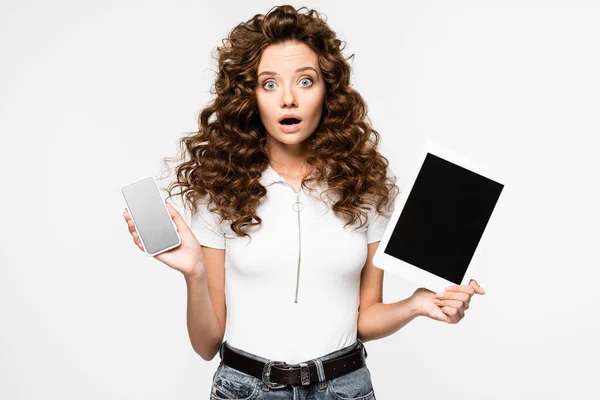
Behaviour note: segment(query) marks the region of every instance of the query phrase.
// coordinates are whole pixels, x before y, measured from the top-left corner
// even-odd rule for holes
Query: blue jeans
[[[370,373],[366,365],[354,371],[332,379],[325,379],[323,369],[322,362],[350,352],[355,349],[357,345],[362,346],[366,358],[367,353],[362,342],[359,339],[357,343],[309,361],[304,361],[308,364],[315,364],[319,373],[320,381],[303,386],[288,386],[278,389],[269,388],[262,380],[237,370],[226,365],[221,361],[213,377],[211,400],[301,400],[309,398],[316,400],[375,400],[375,396]],[[235,348],[233,349],[251,358],[264,362],[269,360]],[[222,350],[226,343],[222,343],[219,354],[222,361]]]

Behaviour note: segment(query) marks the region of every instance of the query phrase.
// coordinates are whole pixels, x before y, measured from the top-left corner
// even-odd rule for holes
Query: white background
[[[124,205],[118,188],[127,183],[162,171],[161,158],[175,155],[177,139],[196,128],[197,113],[209,102],[215,67],[211,54],[233,26],[276,5],[270,2],[136,1],[12,1],[0,3],[0,153],[2,194],[0,272],[0,399],[207,399],[218,357],[206,363],[191,349],[185,324],[186,290],[182,275],[142,253],[133,243],[122,216]],[[598,280],[599,210],[597,139],[600,126],[600,4],[593,1],[442,1],[354,2],[314,2],[306,4],[324,13],[330,25],[347,44],[345,55],[355,54],[352,83],[366,99],[373,125],[382,135],[381,149],[403,184],[426,140],[433,141],[512,178],[477,255],[477,279],[488,293],[474,298],[464,320],[453,326],[420,317],[392,336],[366,344],[377,399],[590,399],[598,394]],[[400,278],[386,274],[384,302],[401,301],[414,289]],[[277,318],[256,312],[257,323],[277,323]]]

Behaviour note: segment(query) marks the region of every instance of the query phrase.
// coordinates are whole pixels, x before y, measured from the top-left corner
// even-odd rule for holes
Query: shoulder
[[[386,170],[386,180],[385,184],[388,188],[388,199],[387,203],[383,206],[384,212],[383,217],[390,218],[392,213],[394,209],[394,204],[397,197],[400,191],[397,185],[398,177],[389,165]],[[375,218],[382,213],[378,213],[376,208],[374,205],[371,209],[371,218]]]
[[[207,223],[211,225],[216,227],[222,225],[220,214],[214,210],[215,206],[208,198],[209,197],[205,197],[200,199],[195,202],[196,210],[191,216],[191,220],[192,224],[196,223]]]
[[[195,202],[196,208],[196,212],[191,215],[190,229],[200,243],[204,246],[220,249],[225,249],[225,230],[220,215],[215,212],[210,210],[208,202],[202,201]]]

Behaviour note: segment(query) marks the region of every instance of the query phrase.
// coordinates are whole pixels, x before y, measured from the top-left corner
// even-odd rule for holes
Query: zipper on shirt
[[[299,201],[300,192],[301,191],[297,192],[293,191],[296,193],[296,201],[293,205],[293,210],[297,213],[298,229],[298,237],[299,241],[298,248],[298,257],[297,274],[296,289],[295,298],[294,302],[297,303],[298,301],[299,282],[301,262],[301,234],[300,213],[303,208],[303,204]]]

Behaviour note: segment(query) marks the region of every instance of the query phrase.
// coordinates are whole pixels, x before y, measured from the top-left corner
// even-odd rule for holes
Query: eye
[[[275,85],[275,82],[271,81],[268,81],[263,84],[263,88],[265,88],[267,90],[272,90],[276,87],[273,86],[271,87],[267,87],[267,85],[272,84],[270,85]]]
[[[313,82],[312,78],[305,77],[307,78],[302,78],[300,82],[301,82],[301,86],[305,87],[309,87],[312,86]],[[310,84],[303,85],[302,82],[307,82]]]

